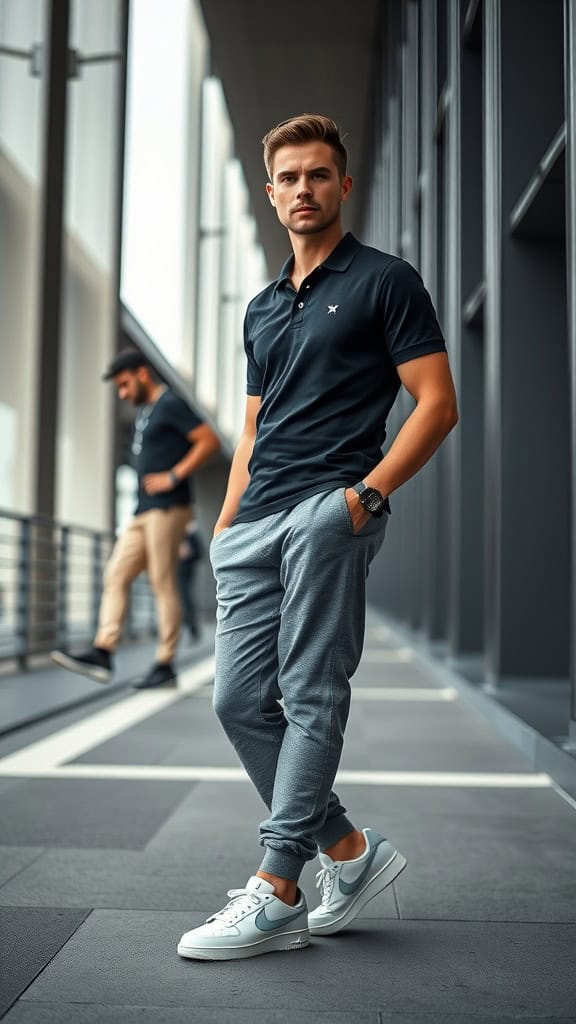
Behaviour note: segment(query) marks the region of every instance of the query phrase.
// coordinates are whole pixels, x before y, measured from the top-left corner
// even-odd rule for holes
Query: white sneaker
[[[367,828],[362,830],[366,840],[366,849],[360,857],[347,861],[334,861],[325,853],[318,854],[323,868],[317,873],[317,887],[321,889],[321,905],[310,913],[308,919],[310,934],[329,935],[340,931],[352,922],[370,900],[393,882],[407,864],[406,859],[385,839],[372,829]]]
[[[245,889],[229,890],[230,902],[221,910],[207,919],[206,923],[184,934],[178,946],[179,955],[186,958],[216,960],[247,958],[275,951],[300,949],[309,945],[308,912],[304,895],[299,891],[299,902],[292,908],[276,897],[273,885],[263,878],[253,876],[248,880]]]

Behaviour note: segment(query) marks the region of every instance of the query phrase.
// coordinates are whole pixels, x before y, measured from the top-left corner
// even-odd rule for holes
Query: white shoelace
[[[322,868],[317,874],[316,888],[321,889],[321,901],[324,906],[328,905],[333,888],[336,874],[339,866],[335,863],[332,867]]]
[[[227,894],[231,898],[229,903],[223,908],[207,919],[208,922],[216,920],[221,920],[227,926],[233,925],[247,913],[251,911],[257,906],[264,902],[262,896],[255,892],[249,892],[243,888],[241,889],[229,890]]]

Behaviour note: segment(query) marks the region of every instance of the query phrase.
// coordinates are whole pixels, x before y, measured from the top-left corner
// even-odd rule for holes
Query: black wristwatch
[[[389,507],[387,498],[374,488],[366,486],[363,482],[359,482],[352,487],[359,495],[360,502],[365,510],[372,516],[379,519]]]

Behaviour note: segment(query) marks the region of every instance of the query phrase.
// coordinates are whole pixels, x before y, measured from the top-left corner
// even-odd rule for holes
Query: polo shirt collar
[[[323,262],[321,266],[329,270],[341,272],[346,271],[360,248],[360,244],[351,232],[347,232],[327,258]],[[275,292],[290,279],[293,267],[294,257],[292,254],[285,262],[275,283],[274,292]]]

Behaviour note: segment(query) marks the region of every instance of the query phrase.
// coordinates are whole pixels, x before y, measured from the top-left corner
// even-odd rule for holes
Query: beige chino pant
[[[179,635],[182,614],[176,580],[178,549],[191,514],[189,506],[174,506],[168,509],[153,509],[137,515],[130,521],[116,542],[104,573],[104,588],[100,609],[98,632],[94,641],[95,646],[113,651],[119,640],[128,605],[129,589],[132,581],[146,569],[156,601],[158,619],[159,641],[156,656],[157,661],[163,663],[170,661],[174,656]]]

